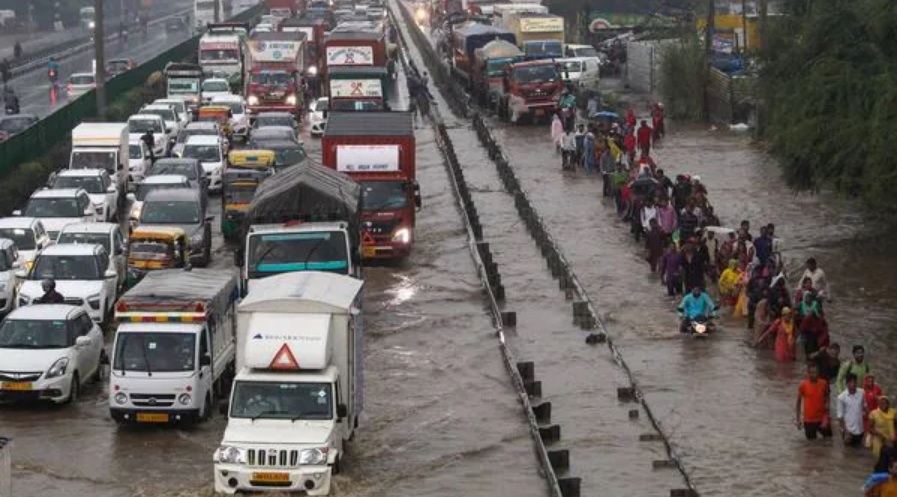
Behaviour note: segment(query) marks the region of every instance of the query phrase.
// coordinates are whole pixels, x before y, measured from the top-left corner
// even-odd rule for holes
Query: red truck
[[[244,66],[246,71],[245,84],[245,96],[251,114],[262,111],[281,111],[298,113],[302,103],[302,76],[305,69],[305,34],[301,32],[259,32],[251,35],[248,40]]]
[[[306,78],[313,80],[318,78],[322,68],[324,48],[325,34],[329,29],[325,21],[321,19],[299,18],[292,18],[284,21],[280,27],[280,31],[285,32],[301,32],[306,34],[306,69],[305,74]]]
[[[285,18],[289,18],[299,14],[299,6],[297,0],[265,0],[265,5],[267,8],[270,15]]]
[[[564,87],[564,83],[555,62],[551,58],[510,64],[504,74],[503,91],[499,101],[499,114],[508,121],[516,124],[526,117],[530,117],[535,121],[541,118],[547,119],[556,111],[557,105]]]
[[[421,206],[421,198],[416,176],[416,147],[412,114],[405,112],[369,112],[361,119],[354,112],[331,112],[322,141],[322,159],[325,166],[347,174],[362,186],[362,256],[366,259],[401,259],[410,255],[414,241],[416,212]]]
[[[331,31],[325,43],[325,71],[332,67],[341,66],[371,66],[387,68],[391,75],[394,71],[394,61],[387,55],[387,39],[384,31],[375,29],[361,30],[353,25],[348,27],[338,27]]]

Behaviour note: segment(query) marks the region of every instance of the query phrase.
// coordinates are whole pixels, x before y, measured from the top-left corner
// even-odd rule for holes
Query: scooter
[[[20,110],[19,103],[16,101],[5,102],[5,111],[6,115],[15,115],[19,114]]]
[[[713,320],[718,317],[719,306],[715,305],[709,317],[702,316],[688,320],[685,326],[684,333],[687,333],[697,338],[703,338],[717,331],[716,325]],[[680,310],[679,314],[681,319],[685,319]]]

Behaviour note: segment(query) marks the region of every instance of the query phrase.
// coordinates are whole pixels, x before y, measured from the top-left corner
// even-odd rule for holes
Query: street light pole
[[[98,118],[102,119],[105,118],[106,108],[106,99],[105,86],[106,74],[105,67],[104,40],[105,36],[104,27],[104,13],[103,8],[104,0],[94,0],[95,10],[94,45],[95,50],[96,108]]]

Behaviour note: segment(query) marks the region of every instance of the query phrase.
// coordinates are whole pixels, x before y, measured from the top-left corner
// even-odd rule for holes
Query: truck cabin
[[[121,167],[118,155],[119,152],[115,150],[107,150],[74,147],[71,152],[69,169],[104,169],[112,175]]]
[[[205,302],[154,302],[150,305],[132,308],[126,298],[116,303],[116,320],[121,323],[116,333],[112,364],[113,369],[126,373],[168,374],[179,373],[191,373],[197,370],[197,366],[211,366],[212,359],[208,344],[211,340],[209,336],[203,336],[209,316]],[[142,323],[153,323],[152,330]]]
[[[530,94],[534,97],[542,97],[549,98],[554,96],[555,91],[560,91],[563,87],[563,83],[555,63],[551,60],[526,62],[509,65],[507,69],[507,76],[505,82],[507,89],[516,88]],[[553,89],[548,90],[547,85]]]
[[[342,230],[348,229],[348,223],[339,222],[307,224],[296,220],[285,222],[281,224],[255,225],[250,228],[247,238],[246,267],[246,276],[251,280],[282,273],[300,271],[320,271],[352,276],[348,262],[351,256],[350,242]],[[282,228],[300,227],[306,224],[309,230],[286,232]]]
[[[250,72],[247,90],[247,102],[250,107],[263,106],[270,104],[278,105],[282,103],[293,106],[297,104],[300,75],[295,70],[287,69],[254,69]]]

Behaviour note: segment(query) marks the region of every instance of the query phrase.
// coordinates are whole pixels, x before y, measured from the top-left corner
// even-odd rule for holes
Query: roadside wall
[[[626,44],[627,62],[624,72],[624,81],[633,91],[637,92],[653,94],[659,91],[661,54],[664,46],[674,42],[673,40],[652,40],[648,41],[631,41]]]

